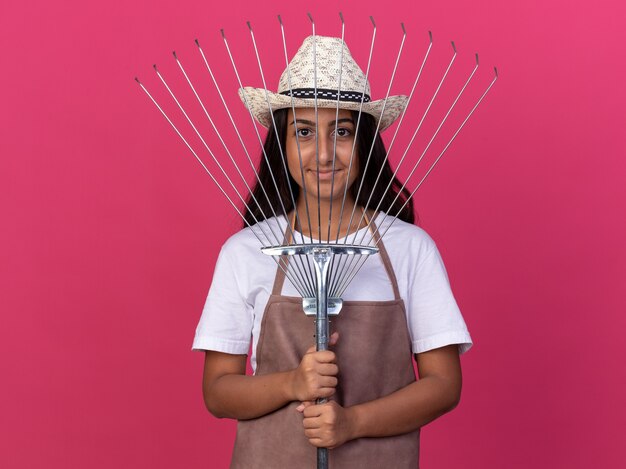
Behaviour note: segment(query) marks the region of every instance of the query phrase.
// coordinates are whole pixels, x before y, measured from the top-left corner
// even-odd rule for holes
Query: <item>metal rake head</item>
[[[196,39],[197,50],[227,115],[226,121],[217,123],[175,52],[174,59],[193,96],[192,102],[183,105],[155,64],[154,70],[180,113],[176,119],[171,118],[139,79],[135,79],[257,239],[266,253],[271,255],[303,298],[317,298],[320,284],[315,255],[325,251],[330,262],[324,276],[330,298],[339,298],[395,221],[412,213],[412,199],[497,80],[497,68],[493,78],[469,105],[462,100],[479,68],[478,54],[473,68],[433,127],[432,135],[422,136],[427,121],[459,54],[453,41],[447,66],[435,74],[440,77],[422,109],[415,110],[410,106],[432,50],[434,41],[430,32],[409,93],[399,99],[391,93],[407,36],[405,25],[401,24],[402,36],[384,98],[373,101],[369,95],[369,80],[377,30],[375,20],[370,17],[372,28],[366,72],[354,69],[353,60],[345,44],[345,21],[340,12],[341,36],[332,40],[316,35],[315,23],[310,14],[311,34],[306,40],[308,48],[290,62],[283,21],[278,17],[282,43],[280,48],[286,67],[281,80],[284,89],[280,93],[269,92],[252,24],[247,24],[263,87],[255,89],[244,87],[231,47],[223,30],[221,36],[256,138],[262,149],[260,161],[251,156],[240,128],[244,123],[233,118],[228,102],[232,97],[225,97],[202,47]],[[189,111],[191,105],[205,116],[222,148],[219,152],[208,141]],[[232,127],[246,159],[244,166],[236,159],[223,136],[225,127]],[[379,135],[391,120],[398,120],[386,151]],[[408,125],[410,137],[403,152],[395,149],[398,133]],[[449,137],[433,152],[433,144],[447,127]],[[430,161],[419,177],[414,177],[428,153]],[[287,146],[286,127],[293,129],[291,149]],[[248,164],[254,176],[248,180],[241,168]],[[264,140],[258,121],[270,126]],[[200,154],[209,154],[212,168],[208,168]],[[293,255],[294,262],[287,264],[286,255]],[[417,149],[415,143],[422,140],[423,146]],[[334,56],[329,58],[329,47]]]

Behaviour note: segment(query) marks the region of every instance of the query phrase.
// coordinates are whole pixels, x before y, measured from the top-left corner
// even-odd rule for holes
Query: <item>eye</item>
[[[350,129],[341,127],[337,129],[336,133],[338,137],[349,137],[352,133]]]
[[[303,138],[309,137],[312,135],[312,131],[310,129],[306,128],[299,128],[301,129],[297,129],[296,133],[298,137]]]

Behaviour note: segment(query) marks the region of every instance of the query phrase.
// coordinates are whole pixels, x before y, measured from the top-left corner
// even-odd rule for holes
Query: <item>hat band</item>
[[[337,90],[318,88],[299,88],[280,92],[280,94],[297,98],[337,100]],[[362,101],[365,103],[370,102],[371,99],[369,95],[353,91],[340,91],[339,96],[339,101],[358,102]]]

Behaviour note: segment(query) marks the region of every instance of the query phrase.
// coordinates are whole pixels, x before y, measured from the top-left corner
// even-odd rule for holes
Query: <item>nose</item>
[[[332,165],[334,141],[332,137],[326,137],[321,135],[318,139],[318,154],[319,162],[320,166],[328,166]]]

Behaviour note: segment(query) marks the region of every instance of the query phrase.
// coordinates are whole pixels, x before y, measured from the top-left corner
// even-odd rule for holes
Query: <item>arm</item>
[[[329,397],[334,394],[337,381],[338,368],[335,362],[335,354],[330,351],[316,352],[312,346],[304,356],[298,368],[292,370],[264,375],[245,375],[247,355],[235,355],[212,351],[206,351],[203,381],[203,395],[207,409],[218,418],[226,417],[242,420],[259,417],[282,407],[291,401],[302,400],[311,400],[321,397]],[[338,335],[332,334],[331,345],[337,341]]]
[[[352,439],[364,437],[381,437],[402,434],[415,430],[453,409],[459,403],[462,383],[462,376],[457,345],[450,345],[416,355],[420,376],[419,380],[385,397],[344,409],[335,402],[319,405],[312,405],[303,409],[305,434],[313,446],[326,447],[336,447]]]

